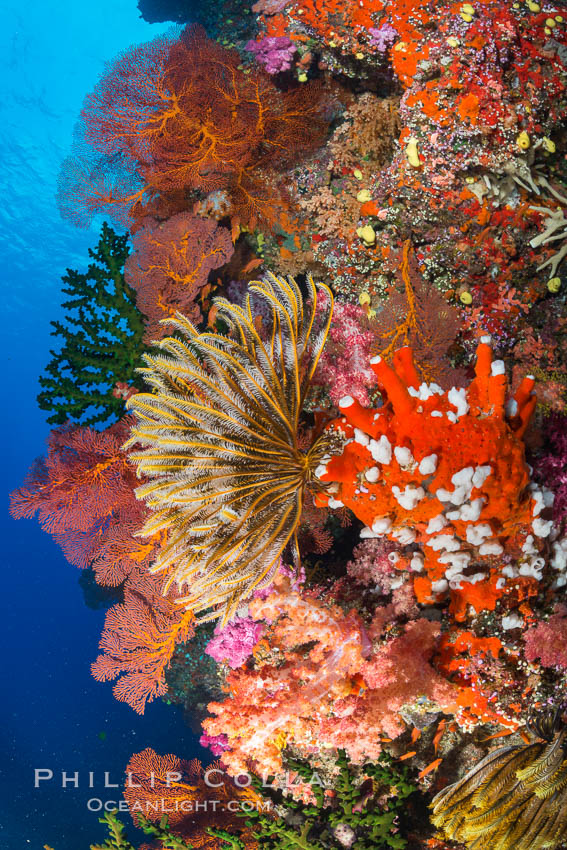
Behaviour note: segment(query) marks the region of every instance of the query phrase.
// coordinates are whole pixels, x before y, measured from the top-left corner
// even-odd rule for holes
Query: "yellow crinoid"
[[[249,291],[269,304],[272,326],[262,335],[254,322],[250,293],[243,308],[217,298],[217,319],[228,327],[231,334],[199,333],[189,320],[178,314],[172,323],[177,335],[159,341],[159,354],[145,354],[146,367],[140,370],[153,393],[134,395],[127,403],[136,418],[127,447],[136,447],[131,456],[146,481],[135,493],[153,511],[140,534],[148,536],[165,529],[167,537],[152,570],[166,574],[164,593],[175,582],[182,594],[181,601],[204,621],[221,617],[225,624],[255,589],[267,583],[276,571],[286,544],[296,545],[295,535],[308,485],[315,493],[323,487],[314,476],[315,468],[332,449],[331,436],[323,434],[304,452],[298,442],[299,419],[309,385],[329,331],[333,305],[331,290],[308,279],[309,303],[305,304],[296,281],[269,275],[262,281],[251,282]],[[322,289],[327,294],[319,311],[316,304]]]
[[[431,803],[433,813],[430,820],[450,839],[464,843],[469,850],[537,850],[556,848],[567,836],[567,730],[558,712],[545,714],[527,728],[540,739],[527,745],[501,747],[491,752],[459,781],[438,793]]]

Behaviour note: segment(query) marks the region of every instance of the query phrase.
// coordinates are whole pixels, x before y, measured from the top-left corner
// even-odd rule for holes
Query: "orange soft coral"
[[[410,567],[417,573],[413,587],[420,602],[434,602],[450,597],[453,617],[462,622],[470,605],[477,611],[494,609],[497,600],[510,591],[518,574],[538,580],[545,563],[540,554],[553,525],[542,513],[553,501],[552,493],[530,484],[522,437],[534,407],[533,378],[525,378],[513,398],[506,403],[507,384],[502,361],[493,361],[489,337],[482,337],[477,350],[476,377],[467,388],[452,388],[446,392],[435,384],[420,383],[409,347],[400,349],[394,354],[392,369],[380,356],[370,361],[385,399],[383,406],[375,410],[365,408],[349,396],[338,402],[343,416],[329,426],[344,434],[346,442],[342,454],[328,459],[316,470],[320,480],[331,483],[330,494],[318,498],[332,507],[347,506],[368,526],[361,532],[364,537],[386,536],[414,549]]]
[[[214,716],[204,720],[203,727],[209,736],[228,735],[228,748],[221,756],[231,776],[251,769],[260,774],[274,774],[276,784],[283,782],[282,749],[286,744],[304,756],[322,747],[344,748],[354,764],[377,758],[381,750],[381,739],[385,733],[393,739],[406,729],[399,710],[423,697],[448,712],[456,709],[459,689],[434,669],[430,662],[435,651],[440,631],[439,625],[421,618],[409,623],[392,638],[382,638],[383,608],[376,609],[376,621],[367,632],[360,615],[354,609],[346,613],[338,606],[300,593],[292,588],[288,579],[279,575],[267,599],[254,599],[249,605],[252,617],[270,622],[266,637],[271,655],[263,662],[258,656],[254,665],[231,671],[226,678],[230,696],[222,702],[209,703],[208,709]],[[292,794],[310,794],[307,788],[293,787]]]

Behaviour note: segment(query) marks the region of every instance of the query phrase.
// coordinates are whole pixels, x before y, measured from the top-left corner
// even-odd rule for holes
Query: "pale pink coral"
[[[327,342],[314,377],[314,382],[328,387],[331,399],[336,405],[342,397],[350,395],[364,405],[370,404],[368,390],[377,385],[376,377],[369,364],[372,346],[375,342],[374,334],[363,327],[365,314],[361,307],[352,304],[335,302],[333,321]]]
[[[395,567],[400,557],[398,544],[384,537],[364,540],[353,549],[353,560],[349,561],[346,566],[348,576],[355,579],[365,585],[376,585],[384,595],[390,593],[393,583],[399,574]]]
[[[377,639],[381,637],[384,630],[388,624],[404,619],[414,618],[418,616],[419,610],[416,605],[416,601],[411,582],[407,581],[395,589],[392,596],[392,602],[376,609],[371,623],[368,629],[368,634],[370,638]]]
[[[404,731],[405,726],[398,712],[404,705],[412,703],[423,696],[436,703],[445,710],[449,711],[455,708],[457,689],[432,668],[429,662],[434,652],[440,630],[439,625],[423,619],[408,624],[404,634],[388,642],[376,650],[372,657],[363,663],[360,672],[368,688],[360,697],[352,694],[334,704],[334,713],[342,718],[339,724],[327,717],[321,724],[322,739],[331,741],[334,747],[345,747],[352,760],[360,760],[371,747],[368,739],[385,734],[394,739]]]

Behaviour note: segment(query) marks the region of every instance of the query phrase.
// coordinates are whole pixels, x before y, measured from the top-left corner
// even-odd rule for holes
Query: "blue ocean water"
[[[113,698],[110,685],[97,683],[90,677],[90,662],[95,659],[105,612],[86,608],[78,581],[79,571],[67,563],[51,539],[31,520],[15,522],[2,512],[4,546],[1,579],[2,687],[0,703],[0,850],[42,850],[45,844],[57,850],[82,850],[104,835],[97,816],[86,808],[88,799],[115,800],[119,789],[105,787],[105,771],[111,783],[120,783],[129,755],[146,747],[190,757],[203,753],[178,710],[159,702],[151,704],[142,718]],[[97,230],[79,232],[60,219],[54,200],[59,165],[69,149],[73,129],[84,95],[92,88],[105,63],[133,43],[141,43],[165,31],[168,25],[148,25],[140,19],[135,0],[98,0],[92,4],[30,0],[26,4],[12,0],[3,4],[0,50],[3,60],[0,105],[0,241],[4,359],[2,430],[4,493],[20,485],[32,460],[43,452],[49,428],[36,404],[39,377],[49,359],[51,320],[61,317],[60,275],[68,268],[86,268],[87,248],[97,243]],[[34,769],[53,770],[53,778],[34,789]],[[72,778],[63,789],[62,771]],[[77,771],[79,788],[74,788],[73,776]],[[89,772],[93,772],[93,788],[89,788]]]

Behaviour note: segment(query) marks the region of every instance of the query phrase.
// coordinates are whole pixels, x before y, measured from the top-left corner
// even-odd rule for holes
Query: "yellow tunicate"
[[[369,309],[367,312],[367,318],[371,319],[377,316],[377,311],[373,309]]]
[[[461,7],[461,11],[465,13],[470,15],[474,15],[475,14],[475,10],[473,6],[472,5],[468,3],[464,3]]]
[[[555,277],[550,279],[547,284],[547,288],[550,292],[554,294],[558,292],[561,286],[561,280],[559,277]]]
[[[555,21],[559,23],[562,23],[564,19],[563,18],[561,15],[557,15],[556,17],[555,15]]]
[[[420,164],[417,139],[415,137],[411,137],[408,141],[406,147],[406,157],[409,163],[414,167],[420,167]]]
[[[541,7],[540,6],[540,5],[532,0],[528,0],[527,5],[528,9],[533,12],[539,12]]]
[[[407,46],[405,42],[401,41],[395,44],[393,49],[397,51],[399,51],[404,50]]]
[[[472,300],[473,300],[472,296],[470,292],[465,290],[459,295],[459,299],[464,305],[468,305],[472,304]]]
[[[362,292],[359,296],[359,304],[362,306],[366,305],[371,303],[371,297],[369,293],[367,292]]]
[[[555,144],[551,139],[547,137],[543,137],[542,142],[544,149],[550,153],[555,153],[556,149],[556,145]]]
[[[332,48],[336,47],[336,42],[332,41],[330,41],[329,44],[330,47]]]
[[[453,36],[451,36],[446,39],[446,43],[451,47],[455,47],[459,46],[460,42],[459,39]]]
[[[360,52],[359,52],[355,54],[355,58],[362,60],[364,57],[364,53]]]
[[[544,27],[544,33],[547,35],[551,35],[552,30],[550,28],[546,27]]]
[[[516,140],[517,145],[520,149],[525,150],[529,148],[531,143],[530,144],[530,139],[528,134],[526,131],[522,131],[518,136]]]
[[[358,192],[356,197],[358,202],[365,203],[371,200],[371,192],[367,189],[363,189]]]
[[[468,176],[465,178],[465,182],[468,184],[472,184],[476,182],[474,177],[470,176]]]
[[[472,22],[473,18],[473,16],[469,14],[462,12],[461,11],[460,16],[465,22]]]
[[[304,83],[302,82],[306,82],[308,78],[306,73],[303,71],[298,74],[298,81]]]
[[[556,25],[556,21],[552,18],[546,18],[545,23],[546,27],[553,29]]]
[[[362,173],[359,169],[355,169],[353,172],[353,176],[358,180],[360,180],[363,178],[363,174]]]
[[[376,240],[376,235],[374,230],[371,225],[366,225],[357,229],[357,234],[366,246],[370,246],[374,244]]]

